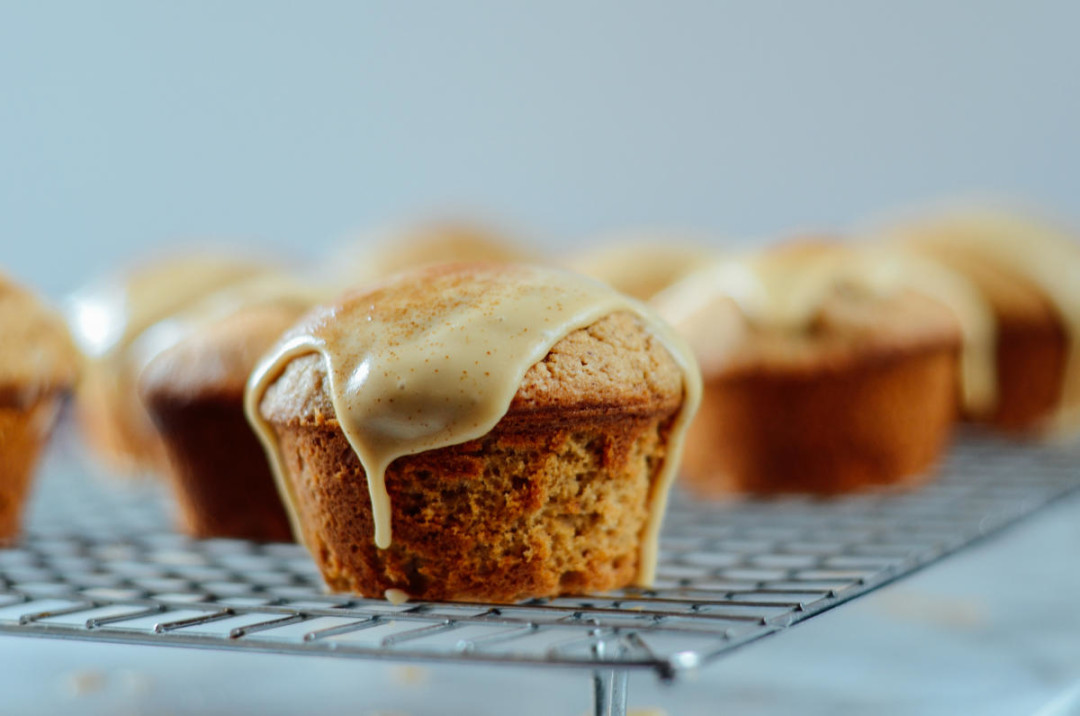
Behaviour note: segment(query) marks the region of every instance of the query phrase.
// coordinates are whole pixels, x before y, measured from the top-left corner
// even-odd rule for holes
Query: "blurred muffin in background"
[[[161,438],[167,458],[167,473],[179,505],[182,530],[195,537],[225,537],[288,542],[292,537],[288,518],[282,505],[266,455],[246,419],[243,402],[244,387],[257,360],[307,309],[326,296],[287,274],[269,273],[230,285],[149,329],[144,339],[156,343],[154,354],[138,378],[138,389],[144,405]]]
[[[965,393],[977,402],[987,400],[988,320],[973,289],[931,265],[893,253],[851,248],[831,241],[803,241],[720,261],[680,281],[654,298],[653,306],[689,340],[705,376],[702,408],[688,435],[683,467],[686,486],[700,494],[753,493],[839,493],[871,486],[916,485],[928,479],[929,470],[945,446],[954,418],[957,393]],[[959,385],[962,364],[967,388]]]
[[[443,220],[426,222],[374,231],[345,244],[332,254],[323,276],[343,290],[360,286],[383,278],[405,269],[428,264],[469,262],[522,263],[548,263],[542,255],[514,241],[503,231],[481,222],[461,220]]]
[[[22,508],[28,493],[32,475],[41,451],[47,440],[63,401],[75,385],[79,363],[78,355],[62,318],[28,292],[0,272],[0,429],[0,543],[13,539],[20,529]]]
[[[621,238],[610,238],[603,241],[599,247],[589,249],[571,257],[567,264],[570,269],[606,283],[623,293],[642,300],[647,300],[685,276],[719,259],[719,252],[696,243],[635,235],[628,235]]]
[[[1006,431],[1062,437],[1076,434],[1080,427],[1080,244],[1076,235],[1045,221],[1017,214],[986,210],[951,213],[898,226],[887,233],[910,251],[921,254],[963,276],[977,286],[993,313],[996,323],[996,347],[997,401],[989,410],[968,412],[970,417]]]
[[[84,374],[76,396],[76,416],[87,442],[106,466],[114,470],[130,474],[159,468],[163,463],[162,446],[137,394],[135,379],[152,351],[141,340],[147,330],[159,321],[187,307],[212,292],[267,270],[267,265],[254,260],[220,252],[205,251],[171,256],[142,264],[102,280],[75,293],[69,300],[68,313],[73,336],[85,356]]]

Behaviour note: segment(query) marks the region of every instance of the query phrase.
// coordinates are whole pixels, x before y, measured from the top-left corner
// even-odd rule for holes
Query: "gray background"
[[[840,228],[879,212],[943,197],[986,193],[1034,202],[1066,216],[1080,214],[1076,193],[1080,151],[1080,53],[1076,48],[1080,6],[1071,2],[577,2],[483,2],[274,3],[270,2],[0,3],[0,266],[55,296],[125,258],[180,237],[249,237],[308,254],[353,230],[429,211],[478,211],[505,218],[539,243],[559,248],[596,232],[625,227],[660,226],[699,228],[723,237],[770,236],[796,229]]]
[[[950,196],[984,194],[1018,198],[1078,219],[1080,6],[1072,2],[698,2],[390,3],[9,3],[0,0],[0,265],[55,297],[122,261],[181,237],[259,237],[284,250],[310,255],[354,230],[428,211],[492,211],[548,247],[567,248],[597,232],[642,225],[698,228],[722,237],[767,237],[798,229],[842,228],[880,212]],[[724,713],[1077,714],[1080,689],[1076,569],[1060,569],[1075,559],[1080,501],[1073,499],[1000,539],[739,655],[670,690],[639,674],[630,687],[634,706],[663,706],[669,714]],[[4,713],[239,713],[582,714],[588,709],[588,681],[581,673],[424,667],[420,684],[407,684],[392,665],[24,640],[0,639]],[[91,674],[94,688],[72,687]]]

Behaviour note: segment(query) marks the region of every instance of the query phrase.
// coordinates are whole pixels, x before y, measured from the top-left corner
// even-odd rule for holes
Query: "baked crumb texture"
[[[390,548],[381,551],[373,545],[374,526],[364,471],[333,416],[322,358],[311,354],[294,359],[265,394],[260,410],[277,434],[304,539],[331,589],[381,598],[387,589],[401,589],[415,599],[510,602],[526,598],[601,591],[630,585],[637,575],[641,541],[672,424],[682,401],[682,375],[674,360],[631,314],[617,313],[566,337],[527,373],[506,415],[488,435],[462,444],[399,458],[387,470],[386,481],[392,507],[393,537]]]

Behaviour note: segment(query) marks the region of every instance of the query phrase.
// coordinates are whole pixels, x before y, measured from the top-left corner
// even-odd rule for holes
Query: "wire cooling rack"
[[[704,504],[676,494],[666,521],[658,577],[654,589],[621,591],[583,598],[538,600],[512,605],[389,602],[326,594],[312,561],[297,545],[190,539],[172,532],[166,497],[151,484],[105,488],[77,471],[53,470],[42,482],[23,544],[0,552],[0,632],[105,641],[401,660],[507,663],[591,668],[596,674],[597,713],[621,712],[627,669],[652,669],[669,679],[751,642],[782,630],[924,566],[1028,514],[1080,486],[1080,461],[1076,451],[1047,447],[1021,447],[969,436],[956,446],[942,468],[942,479],[914,492],[868,494],[830,500],[801,498]]]

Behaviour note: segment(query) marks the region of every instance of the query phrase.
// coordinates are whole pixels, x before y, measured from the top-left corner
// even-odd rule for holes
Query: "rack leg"
[[[596,670],[593,675],[594,697],[594,716],[626,716],[627,710],[628,674],[626,670],[613,670]]]

